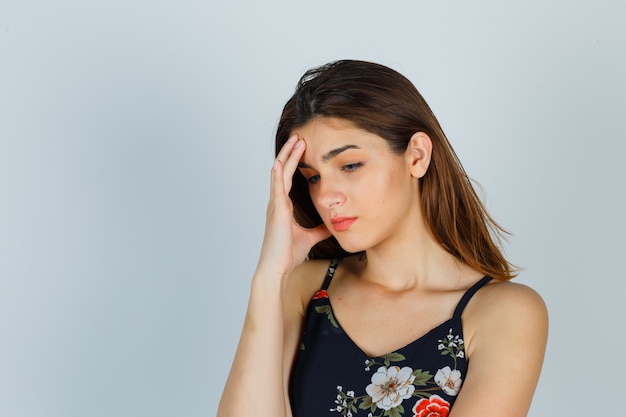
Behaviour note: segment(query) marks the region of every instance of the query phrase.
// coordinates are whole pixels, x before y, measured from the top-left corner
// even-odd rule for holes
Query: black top
[[[475,292],[490,281],[491,277],[485,277],[468,289],[459,302],[452,317],[409,344],[395,351],[379,357],[369,357],[353,342],[336,321],[326,292],[340,260],[333,260],[329,266],[326,278],[321,289],[312,297],[307,310],[303,340],[297,355],[290,383],[291,404],[294,417],[383,416],[395,417],[408,416],[447,416],[462,386],[467,370],[468,360],[465,355],[461,317],[464,308]]]

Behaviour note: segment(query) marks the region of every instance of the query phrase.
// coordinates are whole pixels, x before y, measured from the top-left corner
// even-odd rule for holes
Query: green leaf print
[[[332,312],[332,308],[328,305],[324,305],[320,306],[316,306],[315,309],[316,312],[322,314],[326,314],[330,322],[335,328],[339,328],[338,324],[336,321]]]
[[[430,392],[422,391],[414,391],[413,396],[414,397],[425,398],[429,398],[432,394],[428,393]]]
[[[368,396],[366,396],[361,402],[359,405],[359,409],[364,410],[371,409],[369,410],[373,413],[376,409],[376,404],[372,402],[372,397]]]
[[[416,377],[415,378],[413,382],[413,385],[418,386],[426,386],[428,381],[434,376],[428,371],[424,371],[420,369],[416,369],[418,370],[413,371],[412,375]]]
[[[404,414],[404,409],[402,405],[398,405],[398,406],[385,411],[384,415],[386,416],[393,417],[402,417],[403,412]]]
[[[383,357],[385,365],[385,366],[389,367],[391,361],[392,362],[397,362],[406,360],[405,356],[399,353],[395,352],[384,355]]]

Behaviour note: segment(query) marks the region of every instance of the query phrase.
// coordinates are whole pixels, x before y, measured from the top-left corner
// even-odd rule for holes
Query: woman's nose
[[[320,206],[326,208],[330,209],[342,205],[345,201],[345,195],[338,187],[328,183],[323,184],[323,179],[319,184],[320,186],[318,192],[317,199]]]

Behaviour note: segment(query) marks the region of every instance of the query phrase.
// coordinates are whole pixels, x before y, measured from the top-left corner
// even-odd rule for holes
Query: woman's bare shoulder
[[[324,276],[330,264],[331,260],[327,259],[317,259],[313,260],[306,260],[296,267],[290,276],[297,277],[306,277],[321,271],[323,276]]]
[[[507,312],[518,313],[538,314],[547,313],[545,302],[542,298],[535,290],[528,286],[520,283],[508,281],[492,281],[476,294],[481,301],[476,303],[476,307],[481,309],[488,314],[507,314]]]
[[[297,267],[294,270],[290,275],[289,279],[295,281],[300,286],[306,287],[313,286],[311,287],[319,286],[322,284],[328,270],[331,260],[321,259],[315,260],[306,260]]]
[[[463,326],[466,354],[471,362],[462,390],[455,404],[455,415],[470,416],[526,416],[539,376],[547,343],[548,317],[546,306],[540,295],[530,287],[518,283],[493,281],[484,287],[473,296],[463,314]],[[493,396],[492,392],[498,392],[497,396]]]
[[[524,284],[508,281],[504,282],[494,280],[478,291],[468,305],[464,314],[464,324],[470,336],[480,336],[479,338],[471,337],[473,339],[488,339],[500,337],[513,332],[519,334],[527,332],[537,335],[547,335],[548,321],[548,313],[546,305],[541,296],[532,288]],[[545,337],[539,337],[538,343]]]
[[[331,260],[306,260],[294,269],[288,278],[286,290],[287,300],[296,301],[300,311],[303,312],[307,303],[315,293],[320,289],[322,285],[330,264]]]

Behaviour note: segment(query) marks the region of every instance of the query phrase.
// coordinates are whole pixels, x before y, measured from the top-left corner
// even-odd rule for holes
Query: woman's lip
[[[331,219],[331,223],[333,228],[336,232],[341,232],[346,230],[358,219],[355,217],[337,217]]]

